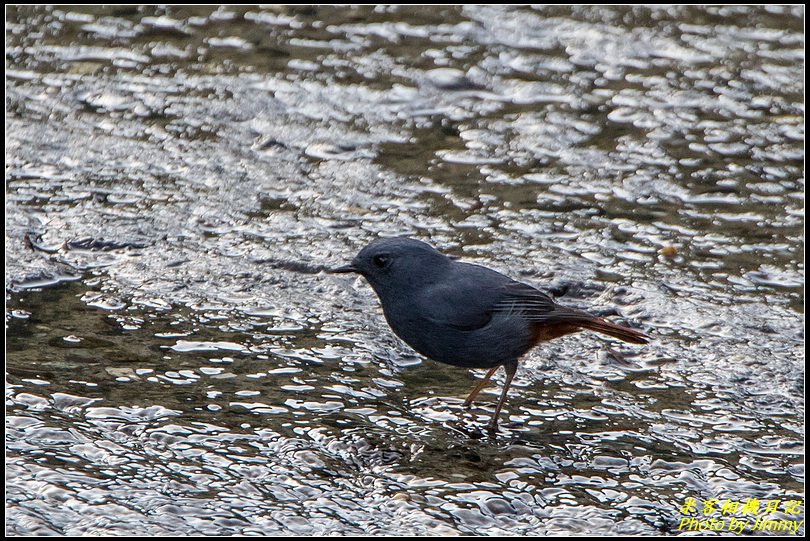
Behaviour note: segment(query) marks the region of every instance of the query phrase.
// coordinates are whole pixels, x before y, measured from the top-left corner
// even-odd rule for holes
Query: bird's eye
[[[388,256],[384,255],[375,255],[372,261],[377,268],[384,268],[389,264],[390,260]]]

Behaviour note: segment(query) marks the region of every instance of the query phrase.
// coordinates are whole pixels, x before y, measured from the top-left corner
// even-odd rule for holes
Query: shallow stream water
[[[6,8],[6,324],[7,328],[6,529],[11,535],[54,534],[679,534],[683,516],[729,518],[729,514],[701,512],[706,501],[780,501],[774,519],[804,520],[804,7],[485,7],[28,7]],[[649,346],[624,346],[587,333],[560,339],[530,352],[521,363],[497,439],[479,433],[495,406],[502,373],[468,412],[460,404],[482,374],[423,360],[390,333],[373,292],[362,279],[324,274],[323,268],[344,264],[373,237],[413,235],[454,256],[491,267],[552,293],[559,302],[639,325],[654,338]],[[698,511],[682,512],[692,498]]]

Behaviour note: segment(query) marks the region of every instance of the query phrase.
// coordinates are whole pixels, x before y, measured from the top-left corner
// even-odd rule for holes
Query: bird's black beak
[[[347,265],[331,269],[326,272],[330,273],[355,273],[360,272],[352,264]]]

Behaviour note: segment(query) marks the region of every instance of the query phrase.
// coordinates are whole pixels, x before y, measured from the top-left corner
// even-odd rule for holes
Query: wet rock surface
[[[337,7],[266,8],[10,7],[7,12],[6,274],[7,326],[7,529],[9,534],[561,534],[642,534],[675,532],[685,500],[803,500],[804,256],[804,11],[799,7]],[[460,404],[480,375],[422,360],[392,335],[369,288],[359,279],[323,274],[381,234],[424,238],[446,252],[545,288],[561,302],[639,324],[655,338],[648,347],[618,346],[586,333],[537,348],[522,361],[499,438],[476,437],[492,410],[499,386],[486,387],[478,406],[467,412]]]

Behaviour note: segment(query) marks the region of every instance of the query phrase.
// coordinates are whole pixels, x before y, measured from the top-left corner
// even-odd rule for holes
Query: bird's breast
[[[411,314],[404,316],[392,311],[385,311],[386,319],[395,334],[421,355],[438,362],[455,366],[470,368],[491,368],[519,358],[531,348],[535,342],[532,330],[528,323],[519,318],[494,317],[486,326],[472,330],[462,330],[437,323],[428,319]]]

